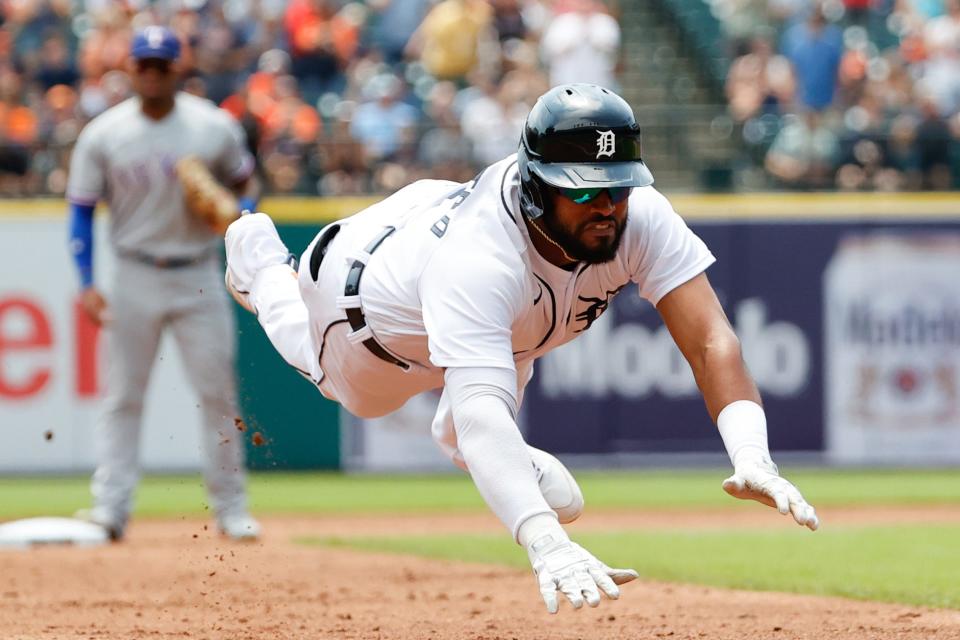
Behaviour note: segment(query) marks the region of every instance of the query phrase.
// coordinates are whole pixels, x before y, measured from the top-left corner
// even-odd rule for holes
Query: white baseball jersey
[[[308,370],[326,394],[360,415],[383,414],[400,406],[414,393],[443,386],[443,370],[452,367],[492,367],[526,371],[532,361],[585,331],[606,310],[613,296],[630,283],[637,284],[640,295],[656,305],[667,292],[700,274],[715,258],[658,191],[650,187],[635,189],[630,198],[627,225],[615,260],[600,265],[580,264],[568,271],[545,261],[532,246],[518,203],[519,181],[514,155],[485,169],[473,182],[465,184],[428,180],[417,182],[339,224],[342,228],[329,247],[316,283],[309,272],[310,247],[302,258],[299,278],[302,296],[310,315],[310,334],[319,367]],[[358,303],[343,297],[347,268],[356,256],[368,262],[360,282],[359,302],[370,332],[392,354],[411,365],[409,372],[376,358],[357,343],[351,354],[323,352],[333,325],[344,322],[344,308]],[[368,258],[362,250],[386,225],[397,228]],[[352,339],[353,344],[370,335],[365,331]]]
[[[608,263],[561,269],[544,260],[532,246],[518,202],[519,182],[515,156],[492,165],[468,185],[439,181],[418,181],[362,212],[324,228],[304,254],[295,282],[283,261],[287,252],[268,216],[259,214],[237,221],[225,234],[230,282],[246,295],[269,339],[288,362],[313,380],[323,394],[361,417],[377,417],[401,407],[411,396],[428,389],[445,387],[431,431],[440,448],[459,466],[468,469],[486,502],[516,538],[526,519],[552,510],[539,490],[529,452],[516,428],[515,415],[535,359],[585,331],[604,312],[613,296],[631,282],[653,305],[674,288],[695,277],[715,260],[660,193],[650,187],[634,189],[629,201],[628,220],[617,256]],[[371,338],[403,363],[386,361],[368,348]],[[358,263],[364,264],[357,294],[345,286],[358,272]],[[326,251],[318,264],[313,253],[322,239]],[[356,310],[362,311],[363,326],[358,321]],[[376,238],[383,241],[368,253]]]
[[[67,197],[71,202],[93,205],[101,199],[107,200],[111,214],[111,243],[119,251],[144,253],[158,258],[199,256],[217,243],[218,238],[202,223],[185,211],[182,188],[173,170],[177,160],[189,154],[198,156],[224,184],[233,185],[249,177],[255,164],[244,143],[245,137],[238,123],[227,113],[209,101],[184,93],[177,93],[174,110],[160,121],[142,114],[139,97],[133,97],[106,111],[87,124],[80,135],[72,155]]]

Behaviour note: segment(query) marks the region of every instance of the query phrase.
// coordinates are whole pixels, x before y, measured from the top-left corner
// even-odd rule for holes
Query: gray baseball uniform
[[[185,210],[182,191],[174,172],[175,161],[188,154],[197,155],[225,184],[236,184],[249,176],[254,166],[240,126],[210,102],[180,92],[174,110],[158,122],[142,114],[139,98],[132,98],[101,114],[83,129],[72,156],[67,196],[71,202],[90,205],[105,198],[111,213],[110,240],[119,261],[110,291],[110,319],[106,329],[108,356],[107,391],[104,413],[98,427],[98,465],[92,484],[95,506],[124,522],[131,509],[132,495],[139,478],[138,449],[144,395],[163,330],[171,329],[187,369],[187,376],[198,394],[203,416],[204,473],[212,505],[219,517],[246,511],[243,447],[233,423],[237,413],[234,374],[233,316],[223,289],[217,247],[220,239]]]

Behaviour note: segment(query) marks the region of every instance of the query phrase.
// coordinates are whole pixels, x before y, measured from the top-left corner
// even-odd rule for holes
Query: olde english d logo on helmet
[[[598,150],[596,156],[597,160],[603,156],[612,157],[615,150],[615,135],[612,130],[603,131],[597,130],[598,138],[597,142]]]

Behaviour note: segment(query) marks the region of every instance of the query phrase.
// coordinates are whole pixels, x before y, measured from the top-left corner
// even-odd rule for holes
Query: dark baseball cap
[[[170,29],[162,26],[153,25],[145,28],[135,34],[131,46],[131,56],[137,60],[151,58],[168,60],[172,61],[179,57],[181,48],[179,39]]]

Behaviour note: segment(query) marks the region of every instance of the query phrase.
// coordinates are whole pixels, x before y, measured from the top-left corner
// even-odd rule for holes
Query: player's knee
[[[584,500],[581,490],[569,470],[555,457],[544,451],[528,446],[531,457],[538,476],[539,488],[547,503],[557,514],[560,522],[564,524],[574,521],[581,515],[584,505]]]

